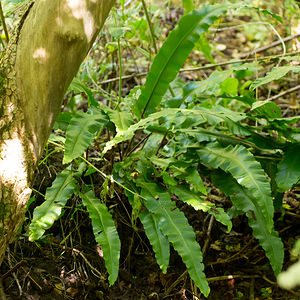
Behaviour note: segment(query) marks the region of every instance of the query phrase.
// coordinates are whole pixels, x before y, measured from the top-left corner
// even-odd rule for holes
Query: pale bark
[[[57,115],[60,110],[64,94],[84,58],[91,47],[105,20],[115,0],[36,0],[29,3],[29,7],[12,38],[0,63],[0,265],[3,260],[6,247],[8,243],[14,240],[16,233],[23,221],[25,208],[31,193],[30,185],[36,164],[41,154]]]

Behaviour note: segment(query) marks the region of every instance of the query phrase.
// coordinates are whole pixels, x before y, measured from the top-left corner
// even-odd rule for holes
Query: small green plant
[[[300,149],[298,128],[294,126],[300,117],[282,118],[280,108],[272,101],[257,101],[253,92],[256,88],[284,76],[289,72],[300,72],[300,67],[288,65],[275,68],[262,78],[258,78],[249,86],[249,82],[242,84],[242,73],[252,73],[260,68],[259,62],[247,63],[237,62],[227,69],[213,72],[206,80],[181,83],[176,87],[176,96],[173,89],[175,78],[197,42],[202,39],[210,26],[229,9],[238,5],[205,5],[197,10],[193,10],[182,17],[177,26],[170,34],[155,57],[144,86],[134,88],[128,96],[114,105],[100,105],[95,99],[91,90],[76,79],[72,82],[73,90],[85,93],[88,99],[89,108],[87,112],[62,113],[56,124],[57,128],[66,129],[66,138],[60,138],[57,145],[64,147],[64,163],[75,162],[61,172],[47,191],[44,203],[35,209],[29,231],[30,240],[38,240],[60,216],[68,199],[75,193],[80,197],[90,216],[96,241],[102,246],[105,263],[109,274],[109,283],[113,285],[118,275],[120,250],[120,241],[115,223],[105,203],[106,196],[109,192],[109,185],[118,185],[123,188],[132,208],[132,225],[139,217],[155,253],[156,260],[164,274],[168,270],[171,244],[181,257],[187,268],[191,278],[206,297],[209,293],[209,286],[205,276],[201,250],[193,230],[182,211],[176,207],[173,197],[188,204],[196,210],[201,210],[212,215],[230,231],[232,226],[231,218],[239,214],[246,214],[249,225],[264,250],[276,275],[281,272],[283,261],[283,244],[274,227],[274,206],[280,209],[283,193],[297,183],[300,177],[300,158],[295,155]],[[202,178],[209,180],[232,200],[232,208],[226,211],[221,207],[209,201],[207,188]],[[97,171],[104,179],[102,197],[96,197],[91,185],[81,183],[80,177]],[[106,162],[106,155],[112,156],[111,174],[107,174],[92,164],[93,159]],[[101,152],[99,156],[86,159],[83,154],[93,142]],[[182,1],[188,12],[192,7],[192,1]],[[103,131],[113,137],[105,141],[100,139]],[[284,57],[285,63],[299,58]],[[241,109],[233,109],[235,105]]]

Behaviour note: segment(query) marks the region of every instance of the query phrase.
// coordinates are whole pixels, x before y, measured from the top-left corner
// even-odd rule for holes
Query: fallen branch
[[[261,278],[261,276],[259,275],[226,275],[224,276],[219,276],[207,278],[208,283],[209,282],[213,281],[217,281],[230,280],[235,279],[240,279],[257,278]]]
[[[300,85],[298,85],[285,91],[277,95],[271,97],[266,100],[267,101],[272,101],[284,96],[288,94],[296,91],[300,89]]]
[[[298,34],[288,36],[288,37],[282,39],[282,41],[278,40],[280,41],[276,41],[270,44],[253,50],[240,56],[241,59],[246,58],[254,54],[258,53],[263,52],[282,43],[283,42],[281,41],[286,42],[294,39],[300,36],[300,33],[296,33]]]

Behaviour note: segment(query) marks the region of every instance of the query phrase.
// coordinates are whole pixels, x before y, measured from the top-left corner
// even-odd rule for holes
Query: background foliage
[[[101,246],[110,286],[116,282],[119,272],[122,239],[119,234],[124,217],[137,234],[144,230],[154,252],[156,261],[163,274],[167,273],[172,249],[180,255],[193,282],[207,298],[210,291],[204,268],[205,241],[198,238],[179,203],[184,204],[196,211],[201,211],[219,224],[229,235],[235,220],[245,215],[249,225],[268,259],[275,276],[281,272],[284,261],[284,245],[275,225],[286,212],[287,207],[285,195],[297,187],[300,176],[300,151],[299,106],[295,86],[298,78],[300,57],[295,43],[283,42],[282,36],[292,34],[289,19],[296,25],[299,9],[295,1],[280,1],[281,6],[272,1],[249,1],[226,3],[215,1],[200,6],[200,1],[154,1],[150,4],[143,1],[120,1],[112,12],[110,19],[70,86],[65,98],[64,107],[57,120],[46,149],[45,157],[40,164],[46,164],[50,156],[63,151],[62,168],[46,191],[44,202],[37,206],[31,215],[33,204],[28,210],[28,236],[31,241],[46,240],[48,231],[72,206],[72,217],[86,212],[90,219],[96,243]],[[274,36],[280,40],[279,46],[270,47],[270,56],[261,56],[259,50],[253,57],[251,51],[258,48]],[[297,263],[289,273],[280,274],[279,281],[283,287],[293,288],[297,283],[289,279],[300,270]],[[212,192],[216,187],[230,205],[214,200]],[[4,3],[8,19],[13,11],[12,0]],[[233,45],[225,43],[227,38],[233,40]],[[124,206],[125,210],[120,213],[119,206]],[[292,240],[297,240],[298,231]]]

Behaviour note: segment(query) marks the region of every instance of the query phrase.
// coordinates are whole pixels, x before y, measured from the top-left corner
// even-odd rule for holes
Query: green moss
[[[4,110],[5,104],[4,97],[6,90],[4,86],[7,80],[6,75],[3,70],[0,70],[0,116],[3,116],[4,114]]]
[[[0,70],[0,96],[4,95],[5,94],[5,90],[4,85],[7,80],[6,75],[3,70]]]

